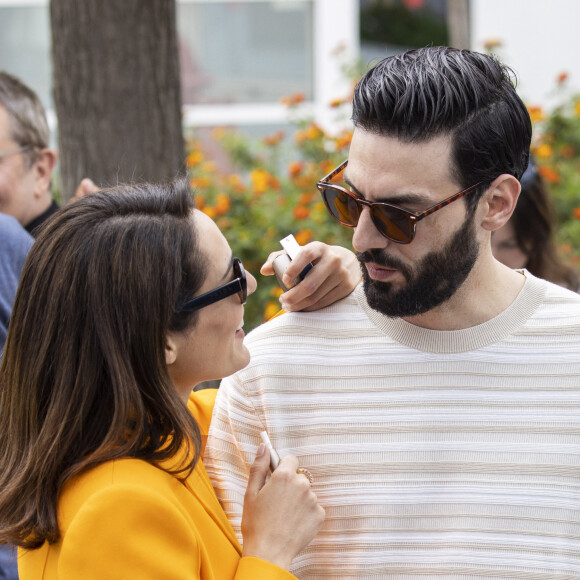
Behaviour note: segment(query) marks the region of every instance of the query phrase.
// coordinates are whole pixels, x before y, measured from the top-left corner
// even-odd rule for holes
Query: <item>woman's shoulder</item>
[[[171,485],[177,479],[167,472],[144,460],[133,458],[122,458],[109,461],[89,469],[75,477],[65,485],[61,498],[61,503],[66,503],[72,506],[83,504],[90,497],[103,492],[114,494],[116,490],[121,494],[123,490],[146,488],[152,490]]]

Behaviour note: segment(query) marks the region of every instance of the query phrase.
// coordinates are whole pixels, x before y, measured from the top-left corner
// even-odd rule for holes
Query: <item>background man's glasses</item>
[[[31,146],[21,146],[23,147],[19,147],[3,151],[0,151],[0,158],[11,155],[23,152],[28,150],[31,149]]]
[[[233,280],[225,284],[203,294],[185,303],[181,309],[183,311],[192,311],[197,310],[219,301],[237,293],[242,305],[245,304],[247,297],[247,283],[246,274],[241,261],[237,258],[233,258],[233,270],[235,277]]]
[[[365,206],[369,208],[372,222],[383,237],[400,244],[407,244],[414,240],[417,222],[469,193],[482,183],[482,181],[465,189],[421,212],[413,212],[385,202],[370,202],[359,197],[355,194],[340,186],[328,182],[345,169],[348,163],[348,159],[341,164],[318,182],[317,185],[326,206],[333,218],[343,225],[349,227],[356,227]]]

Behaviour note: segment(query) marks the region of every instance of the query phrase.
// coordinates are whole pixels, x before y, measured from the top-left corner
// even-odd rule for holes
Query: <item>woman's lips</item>
[[[390,268],[383,266],[370,262],[366,262],[365,266],[370,277],[375,280],[380,281],[387,281],[391,280],[398,271],[397,269]]]

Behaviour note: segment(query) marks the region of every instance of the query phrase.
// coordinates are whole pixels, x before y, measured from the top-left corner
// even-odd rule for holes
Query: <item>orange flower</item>
[[[217,199],[216,197],[215,211],[217,215],[222,215],[230,209],[231,205],[230,199],[227,194],[221,193],[223,194],[218,194]]]
[[[230,219],[222,216],[223,217],[219,217],[216,221],[216,223],[220,229],[221,230],[227,230],[231,228],[232,227],[232,223]]]
[[[240,193],[245,190],[245,186],[241,178],[238,174],[230,174],[227,179],[227,183],[233,188],[236,193]]]
[[[303,93],[299,92],[288,96],[282,97],[280,100],[283,105],[290,107],[296,106],[298,104],[305,101],[305,96]]]
[[[570,254],[572,251],[572,246],[569,244],[562,244],[560,247],[561,252],[564,254]]]
[[[202,211],[212,219],[214,219],[216,216],[216,212],[214,207],[208,206],[206,206],[201,209],[201,211]]]
[[[267,146],[272,146],[277,144],[283,139],[285,135],[284,131],[280,130],[275,133],[271,135],[264,137],[262,141]]]
[[[271,289],[271,295],[276,298],[278,298],[284,293],[283,289],[277,286],[276,286]]]
[[[190,180],[190,186],[195,189],[201,189],[209,187],[212,183],[210,178],[205,176],[201,176],[203,177],[192,177]]]
[[[325,160],[321,162],[320,167],[321,177],[322,177],[327,174],[331,172],[330,171],[334,169],[336,165],[331,161],[329,160]]]
[[[299,220],[304,219],[305,219],[309,216],[310,212],[310,211],[307,207],[300,205],[299,205],[294,208],[293,213],[295,218]]]
[[[347,101],[346,99],[342,98],[340,99],[335,99],[330,102],[329,105],[332,108],[336,108],[346,103]]]
[[[272,301],[268,301],[265,307],[264,316],[264,320],[267,321],[276,316],[280,310],[280,304],[276,302]]]
[[[349,146],[352,140],[353,135],[352,131],[345,131],[335,139],[335,145],[337,150],[345,148]]]
[[[527,108],[532,122],[537,122],[541,121],[545,119],[545,115],[543,110],[542,107],[538,106],[528,106]]]
[[[313,235],[311,230],[307,229],[302,229],[304,230],[301,230],[295,234],[295,238],[299,245],[301,246],[305,245],[311,241]]]
[[[203,196],[197,195],[195,197],[195,202],[197,209],[202,209],[205,204],[205,199]]]
[[[561,72],[557,77],[556,79],[558,84],[562,84],[563,83],[567,80],[569,75],[568,74],[567,72]]]
[[[536,156],[542,158],[548,158],[552,156],[553,154],[553,150],[551,146],[547,144],[543,144],[539,146],[538,146],[536,150]]]
[[[270,175],[268,180],[268,184],[270,188],[276,191],[280,190],[281,189],[281,185],[279,179],[272,175]]]
[[[484,42],[484,49],[487,51],[493,50],[495,48],[502,46],[502,42],[500,39],[496,38],[491,38]]]
[[[326,206],[325,205],[323,201],[321,201],[316,203],[313,207],[313,211],[323,214],[326,216],[327,212]]]
[[[312,140],[316,139],[321,136],[322,136],[323,132],[322,131],[315,123],[311,123],[307,128],[306,131],[306,135],[308,139]]]
[[[304,166],[303,162],[299,161],[295,161],[288,164],[288,172],[290,176],[294,178],[299,175],[302,171],[304,167]]]
[[[251,180],[254,193],[261,194],[267,191],[269,183],[270,176],[268,172],[262,169],[254,169],[250,174],[250,180]]]
[[[576,102],[574,108],[575,114],[578,116],[580,116],[580,100]]]
[[[208,173],[214,173],[216,169],[216,165],[215,162],[211,161],[205,161],[201,166],[201,170]]]
[[[559,183],[560,177],[556,170],[550,166],[540,166],[538,169],[539,172],[546,181],[553,184]]]
[[[298,199],[298,203],[301,205],[306,205],[310,203],[314,200],[315,195],[312,193],[304,193],[300,195]]]
[[[580,219],[580,207],[575,207],[573,211],[573,217],[576,219]]]
[[[197,165],[203,161],[204,157],[202,152],[200,151],[193,151],[187,156],[186,161],[186,166],[189,167],[193,167]]]
[[[311,123],[306,129],[302,130],[298,130],[295,135],[295,139],[297,142],[301,142],[309,140],[314,140],[322,136],[323,134],[322,130],[314,123]]]
[[[214,139],[219,141],[220,140],[225,136],[227,132],[225,128],[223,127],[217,127],[212,130],[211,134]]]

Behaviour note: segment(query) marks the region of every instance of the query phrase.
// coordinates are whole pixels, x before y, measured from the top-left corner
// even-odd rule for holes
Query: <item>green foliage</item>
[[[197,206],[214,219],[230,243],[235,254],[258,279],[258,289],[246,304],[245,329],[250,330],[275,314],[281,308],[277,299],[281,292],[273,276],[266,277],[259,275],[259,270],[270,252],[282,249],[278,241],[292,232],[301,246],[313,240],[350,247],[352,231],[337,224],[329,215],[316,188],[316,182],[346,158],[352,134],[350,129],[332,137],[310,120],[302,118],[294,122],[291,139],[280,131],[259,141],[251,140],[235,132],[218,129],[214,130],[211,147],[192,137],[188,143],[188,166]],[[208,149],[215,150],[215,141],[230,157],[227,166],[208,161]],[[299,95],[293,95],[288,104],[293,112],[303,97]]]
[[[408,9],[401,4],[388,5],[376,2],[360,10],[360,34],[361,40],[399,45],[409,47],[420,47],[430,45],[447,45],[447,25],[427,8],[417,11]]]
[[[534,126],[534,137],[532,147],[532,153],[538,165],[540,173],[548,185],[554,201],[558,221],[557,239],[564,253],[569,255],[572,262],[580,265],[580,95],[568,95],[565,89],[566,75],[560,75],[558,83],[558,92],[561,102],[549,112],[545,112],[539,107],[528,107]]]

